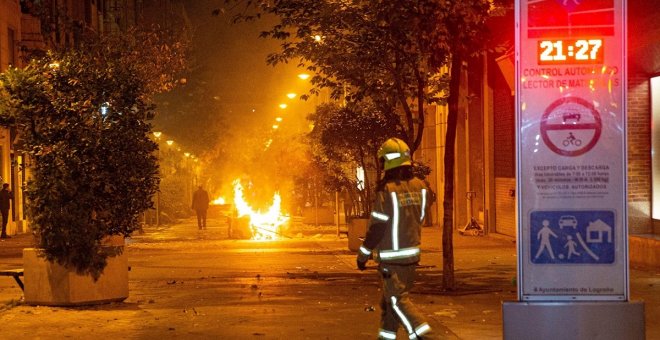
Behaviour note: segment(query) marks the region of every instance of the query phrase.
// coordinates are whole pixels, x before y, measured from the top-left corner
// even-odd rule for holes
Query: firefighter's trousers
[[[383,294],[381,302],[381,328],[379,331],[379,339],[396,339],[396,334],[400,324],[403,326],[410,339],[436,339],[429,326],[423,319],[419,312],[412,303],[409,297],[409,293],[413,286],[415,274],[416,264],[400,265],[381,263],[379,269],[382,277],[383,287]]]

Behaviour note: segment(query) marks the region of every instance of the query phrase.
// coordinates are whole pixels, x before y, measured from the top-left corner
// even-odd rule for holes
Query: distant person
[[[2,230],[0,238],[5,239],[10,237],[6,233],[6,228],[8,223],[9,215],[10,204],[10,200],[13,200],[13,193],[9,189],[9,183],[4,183],[0,192],[0,211],[2,215]]]
[[[192,209],[195,210],[197,217],[198,227],[201,231],[201,229],[206,229],[206,224],[207,212],[209,205],[210,200],[207,192],[203,189],[200,185],[197,190],[193,193],[192,204]]]
[[[425,178],[421,176],[416,176],[422,180],[428,189],[426,194],[425,201],[421,203],[425,207],[425,211],[423,213],[424,219],[423,217],[425,227],[429,227],[433,226],[433,219],[432,215],[433,209],[433,205],[436,200],[436,195],[434,191],[430,189],[431,185]]]

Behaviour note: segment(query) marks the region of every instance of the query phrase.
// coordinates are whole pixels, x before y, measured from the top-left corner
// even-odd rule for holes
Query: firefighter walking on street
[[[357,258],[357,265],[360,270],[365,270],[368,259],[372,256],[379,264],[378,268],[382,278],[381,321],[378,339],[395,339],[400,325],[404,327],[410,339],[437,339],[410,300],[409,293],[413,286],[416,266],[420,259],[420,246],[421,230],[429,197],[430,190],[423,181],[413,176],[410,149],[402,139],[390,138],[379,148],[378,157],[385,172],[383,179],[378,183],[376,195],[365,240],[359,250]]]

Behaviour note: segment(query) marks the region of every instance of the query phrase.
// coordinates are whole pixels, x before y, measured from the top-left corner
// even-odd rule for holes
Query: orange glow
[[[270,240],[277,239],[279,235],[279,230],[281,226],[289,220],[289,216],[281,213],[281,197],[277,191],[273,197],[273,203],[266,212],[256,211],[244,200],[243,189],[240,180],[236,179],[233,183],[234,189],[234,203],[238,213],[238,217],[250,216],[250,226],[253,232],[253,240]]]
[[[309,74],[303,73],[301,74],[299,74],[298,77],[303,80],[305,80],[309,78],[310,76]]]
[[[227,203],[223,197],[219,197],[217,198],[211,202],[211,205],[223,205]]]
[[[283,109],[287,108],[287,104],[283,103],[278,105],[280,106],[279,107],[282,109]]]
[[[287,96],[289,99],[292,99],[296,97],[298,95],[295,93],[288,93]]]

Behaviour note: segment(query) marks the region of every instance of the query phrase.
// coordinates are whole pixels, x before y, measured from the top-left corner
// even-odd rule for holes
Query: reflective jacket
[[[419,263],[420,255],[420,249],[421,227],[429,197],[429,190],[423,180],[414,177],[406,180],[395,180],[385,183],[377,193],[370,218],[368,231],[365,240],[360,248],[360,256],[365,259],[374,251],[375,260],[385,263],[406,264]]]

